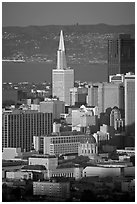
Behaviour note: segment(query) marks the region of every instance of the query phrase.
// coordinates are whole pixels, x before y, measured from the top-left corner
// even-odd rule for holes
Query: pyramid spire
[[[64,40],[63,35],[63,31],[61,29],[60,36],[59,49],[59,50],[64,51],[65,51]]]
[[[67,66],[65,52],[65,48],[64,43],[63,32],[61,29],[60,35],[59,48],[57,52],[57,69],[63,69],[61,70],[67,69]]]

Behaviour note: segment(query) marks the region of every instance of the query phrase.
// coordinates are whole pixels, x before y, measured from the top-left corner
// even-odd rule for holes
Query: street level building
[[[58,182],[58,183],[54,181],[55,182],[42,181],[44,182],[33,182],[33,195],[43,195],[48,196],[54,198],[61,198],[65,199],[66,197],[66,199],[70,197],[70,183],[68,182]]]
[[[60,37],[59,48],[57,52],[57,68],[52,70],[52,94],[54,98],[56,96],[60,101],[64,101],[66,105],[70,105],[70,88],[73,88],[74,86],[74,70],[67,67],[65,52],[63,33],[61,29]]]

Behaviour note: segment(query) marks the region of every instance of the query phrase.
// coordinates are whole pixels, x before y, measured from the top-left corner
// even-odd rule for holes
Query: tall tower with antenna
[[[57,51],[57,65],[56,69],[53,69],[52,72],[52,95],[58,97],[60,101],[64,101],[66,105],[70,105],[70,88],[73,88],[74,86],[74,70],[67,67],[66,57],[65,50],[64,40],[63,35],[63,31],[61,30],[60,34],[59,49]]]

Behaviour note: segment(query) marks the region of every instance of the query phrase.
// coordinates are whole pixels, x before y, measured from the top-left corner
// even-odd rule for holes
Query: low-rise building
[[[21,172],[31,172],[33,175],[33,180],[35,181],[40,180],[47,179],[47,170],[45,166],[41,165],[25,165],[27,166],[23,166],[21,169]]]
[[[83,177],[88,177],[97,176],[102,177],[113,176],[111,177],[116,176],[120,176],[121,174],[121,169],[119,166],[118,168],[114,167],[110,168],[111,167],[107,167],[91,166],[87,166],[83,171]]]
[[[78,146],[81,139],[81,138],[85,136],[84,134],[75,134],[71,132],[70,134],[68,133],[64,133],[64,135],[58,135],[54,136],[56,135],[42,136],[35,136],[33,137],[34,149],[37,151],[41,150],[44,154],[55,155],[57,155],[69,153],[78,153]]]
[[[135,192],[135,179],[134,179],[130,181],[122,181],[121,184],[121,188],[122,192]]]
[[[43,195],[56,198],[62,198],[66,199],[70,197],[70,183],[66,182],[58,182],[60,183],[54,182],[48,182],[42,181],[44,182],[33,182],[33,195]]]
[[[55,169],[57,167],[58,163],[58,158],[53,155],[36,155],[29,157],[29,161],[28,159],[29,165],[42,165],[46,167],[46,169]]]
[[[14,157],[21,157],[22,153],[21,152],[21,148],[3,148],[2,159],[5,160],[11,160],[16,158]]]
[[[83,168],[81,167],[59,167],[53,170],[48,170],[48,178],[58,177],[62,177],[73,178],[77,180],[82,178]]]
[[[29,179],[33,179],[33,173],[32,172],[28,172],[16,171],[8,171],[10,172],[6,172],[6,179],[14,180],[18,179],[17,180],[23,179],[28,180]]]

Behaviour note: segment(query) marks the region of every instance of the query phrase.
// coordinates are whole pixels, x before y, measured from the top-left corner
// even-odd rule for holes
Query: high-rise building
[[[98,84],[90,84],[88,85],[88,89],[87,104],[89,106],[98,106]]]
[[[129,34],[121,34],[118,36],[119,37],[108,41],[108,76],[116,74],[126,74],[127,72],[131,72],[135,73],[135,39],[132,39]]]
[[[132,73],[127,73],[125,76],[125,128],[127,135],[134,134],[135,132],[135,75],[131,74]]]
[[[98,101],[99,113],[106,112],[107,109],[110,108],[114,108],[112,107],[117,106],[119,109],[124,110],[124,89],[123,84],[117,83],[100,83],[100,84],[98,88]]]
[[[70,105],[70,88],[73,88],[74,86],[74,70],[67,67],[65,52],[63,33],[61,29],[60,37],[59,48],[57,52],[57,68],[52,70],[52,95],[58,97],[60,101],[64,101],[66,105]]]
[[[120,132],[122,132],[124,129],[124,122],[122,118],[121,119],[121,114],[119,109],[116,107],[114,107],[111,112],[110,115],[110,126],[113,127],[114,127],[114,129]]]
[[[39,136],[45,134],[50,134],[52,131],[52,113],[43,113],[35,111],[24,111],[14,110],[16,111],[7,112],[3,112],[2,119],[2,146],[3,148],[10,147],[16,148],[20,147],[22,151],[26,151],[27,152],[31,150],[33,141],[33,136],[35,135]]]
[[[88,89],[85,87],[72,87],[74,88],[70,88],[70,105],[72,106],[76,106],[74,105],[78,106],[85,105],[86,103],[87,93]]]

